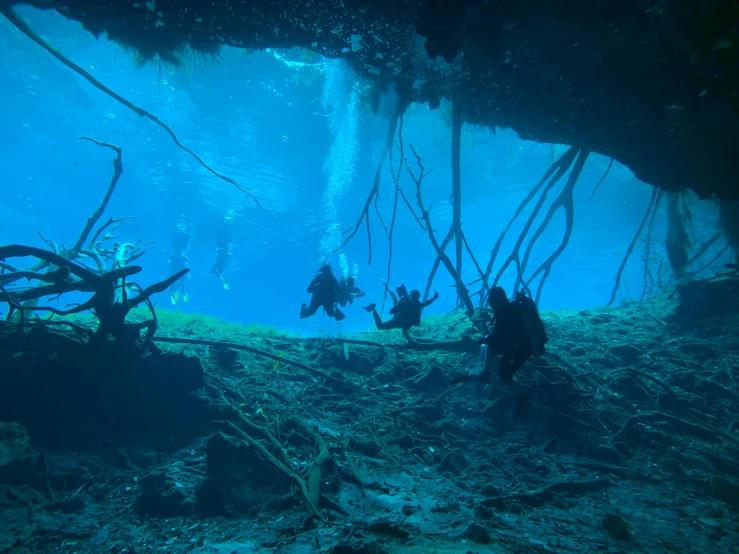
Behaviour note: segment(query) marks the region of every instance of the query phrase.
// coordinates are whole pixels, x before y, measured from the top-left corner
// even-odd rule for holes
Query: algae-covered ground
[[[482,369],[471,324],[461,315],[428,318],[413,336],[420,344],[408,346],[399,331],[368,333],[339,339],[298,337],[255,326],[234,325],[207,318],[160,311],[157,338],[199,343],[155,342],[161,350],[131,353],[110,344],[91,349],[72,327],[37,324],[0,326],[0,445],[0,552],[187,552],[206,553],[287,552],[459,552],[739,552],[739,436],[735,428],[739,398],[739,304],[735,280],[716,286],[707,282],[672,295],[616,309],[543,314],[550,338],[546,354],[521,368],[516,393],[496,380],[449,385],[450,378],[477,373]],[[526,395],[528,402],[513,411],[516,394]]]

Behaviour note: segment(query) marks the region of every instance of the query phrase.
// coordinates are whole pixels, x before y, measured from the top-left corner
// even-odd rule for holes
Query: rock
[[[590,359],[591,365],[600,367],[604,369],[614,369],[620,366],[621,362],[611,357],[594,357]]]
[[[546,442],[542,448],[542,452],[545,453],[550,453],[555,450],[555,448],[559,440],[559,438],[555,435],[550,439]]]
[[[232,369],[239,359],[239,351],[230,348],[220,347],[216,348],[212,348],[211,351],[219,368],[226,370]]]
[[[684,285],[677,285],[681,304],[675,309],[674,319],[679,323],[688,327],[695,325],[695,321],[710,318],[721,318],[739,312],[739,281],[728,279],[730,280],[704,281],[692,281]]]
[[[602,525],[605,530],[615,538],[622,540],[629,540],[630,536],[627,525],[624,519],[619,515],[611,513],[605,516],[605,517],[602,521]]]
[[[487,528],[476,522],[471,522],[467,527],[464,532],[463,537],[478,543],[485,544],[489,544],[491,540],[491,536],[489,531]]]
[[[412,505],[404,505],[402,508],[402,512],[406,517],[410,517],[412,515],[416,512],[416,507]]]
[[[213,510],[252,516],[264,509],[264,505],[284,498],[284,490],[290,490],[291,482],[287,476],[261,457],[256,450],[244,442],[217,432],[206,441],[206,474],[214,482],[205,484],[199,480],[192,484],[192,489],[203,503],[198,509],[202,508],[205,513],[209,513]],[[181,481],[187,479],[183,471],[177,479]],[[213,488],[219,489],[217,495]]]
[[[433,365],[430,369],[420,375],[408,384],[409,386],[417,390],[425,392],[432,392],[441,390],[447,387],[448,381],[442,369],[437,365]]]
[[[721,526],[722,527],[720,523],[714,519],[705,517],[706,518],[697,518],[697,521],[701,523],[707,527],[714,529],[721,529]]]
[[[146,468],[150,467],[155,464],[156,459],[156,455],[152,452],[148,452],[144,453],[138,453],[131,457],[131,461],[134,465],[142,468]]]
[[[382,450],[381,445],[374,441],[365,441],[353,439],[349,444],[350,448],[351,448],[357,452],[365,455],[371,457],[377,457],[381,454]]]
[[[366,356],[360,356],[356,363],[356,372],[363,375],[370,375],[374,371],[375,367],[375,363],[371,359]]]
[[[616,316],[609,314],[599,314],[588,319],[589,322],[594,325],[598,325],[602,324],[609,323],[616,320]]]
[[[439,470],[453,473],[455,475],[459,475],[464,468],[468,467],[469,463],[468,459],[461,450],[455,449],[445,456],[439,466]]]
[[[618,357],[626,363],[628,364],[637,363],[642,354],[641,351],[633,346],[628,344],[624,344],[620,345],[616,345],[609,348],[610,353]]]
[[[390,536],[402,540],[408,540],[412,534],[406,530],[401,528],[398,524],[385,520],[377,520],[365,528],[372,533]]]
[[[689,355],[699,360],[704,361],[716,358],[717,356],[715,351],[709,344],[694,342],[689,343],[683,343],[677,348],[683,353]]]
[[[491,484],[487,484],[480,489],[480,493],[484,496],[489,497],[495,497],[500,496],[501,492],[498,488]]]
[[[436,422],[444,417],[444,409],[443,404],[440,400],[435,403],[422,406],[413,410],[418,417],[426,421],[432,422]]]
[[[389,441],[389,444],[393,444],[399,446],[405,450],[411,449],[414,445],[413,439],[410,435],[404,434],[398,437],[393,439]]]
[[[155,472],[147,475],[140,480],[141,493],[136,502],[138,510],[144,514],[163,518],[183,516],[188,515],[193,509],[195,504],[187,496],[181,485],[171,477],[161,472]]]
[[[47,462],[49,481],[54,490],[76,490],[85,484],[91,483],[94,478],[94,474],[99,474],[102,470],[98,467],[99,461],[94,458],[87,460],[79,456],[47,455]]]
[[[713,496],[716,499],[735,506],[739,506],[739,486],[725,478],[718,476],[716,476],[711,479],[710,483]]]
[[[688,476],[682,467],[679,461],[675,459],[667,459],[660,462],[662,468],[672,474],[672,478],[677,482],[683,483],[688,481]]]
[[[55,502],[49,507],[49,510],[61,512],[66,514],[70,514],[84,511],[86,508],[85,502],[79,496],[61,501]]]
[[[516,501],[512,502],[508,505],[508,512],[514,515],[519,515],[523,513],[524,511],[524,505],[519,502],[514,502]]]
[[[631,457],[633,454],[629,445],[623,442],[614,442],[613,445],[614,448],[625,457]]]
[[[331,554],[382,554],[386,552],[376,541],[365,541],[357,539],[343,542],[335,545],[329,550],[327,552]]]
[[[495,515],[492,509],[479,504],[474,507],[473,512],[477,519],[486,520],[491,519],[495,517]]]
[[[41,460],[41,454],[31,443],[25,427],[16,423],[0,423],[0,483],[10,485],[26,485],[38,488],[42,483]]]
[[[207,477],[198,485],[196,492],[196,509],[198,514],[202,517],[216,517],[225,513],[225,508],[219,487],[214,479]]]
[[[635,378],[629,375],[627,375],[616,380],[612,385],[612,391],[628,399],[632,402],[646,402],[653,401],[653,397],[649,395],[649,394],[643,385]]]
[[[583,453],[598,461],[609,463],[617,463],[621,461],[621,456],[618,450],[610,445],[604,444],[597,445],[589,444],[585,446]]]

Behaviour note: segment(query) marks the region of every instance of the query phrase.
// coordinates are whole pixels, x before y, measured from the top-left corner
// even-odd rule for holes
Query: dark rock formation
[[[739,61],[736,23],[739,19],[739,5],[735,2],[662,2],[658,0],[550,0],[485,2],[473,0],[388,0],[373,2],[354,0],[301,1],[293,0],[210,1],[94,2],[86,0],[29,0],[32,6],[52,9],[81,22],[86,29],[135,49],[143,59],[160,58],[174,62],[185,45],[204,52],[215,52],[221,44],[249,48],[302,46],[330,57],[345,57],[358,73],[384,86],[394,81],[405,103],[417,101],[438,105],[441,96],[454,98],[467,122],[514,129],[523,139],[574,145],[612,157],[629,166],[640,179],[669,191],[691,188],[704,198],[713,193],[727,199],[739,199],[736,177],[739,170]],[[13,0],[0,0],[0,7],[16,4]]]
[[[40,326],[23,331],[18,329],[0,334],[0,421],[17,422],[26,427],[35,445],[45,448],[87,446],[116,440],[123,444],[133,441],[139,444],[156,443],[164,437],[175,435],[191,436],[209,424],[211,417],[204,402],[194,393],[204,385],[204,370],[198,358],[168,353],[146,356],[116,344],[93,345],[82,343],[68,335]]]

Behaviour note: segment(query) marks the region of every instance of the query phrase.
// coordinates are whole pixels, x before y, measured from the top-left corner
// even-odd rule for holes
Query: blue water
[[[156,62],[138,65],[134,55],[102,37],[97,39],[60,15],[26,8],[17,10],[39,34],[106,85],[173,127],[181,141],[217,170],[249,188],[266,210],[260,209],[249,196],[204,170],[192,157],[176,147],[164,131],[91,86],[4,21],[0,22],[0,100],[3,109],[0,137],[1,182],[0,211],[0,242],[45,246],[38,233],[68,247],[74,243],[87,218],[99,204],[111,178],[113,152],[77,138],[82,135],[121,146],[125,170],[104,217],[135,216],[119,228],[120,241],[153,241],[139,262],[145,270],[136,280],[144,286],[166,277],[174,230],[180,221],[191,225],[189,300],[175,308],[241,322],[274,325],[306,334],[356,331],[370,328],[372,318],[358,306],[381,300],[388,255],[387,238],[374,209],[370,211],[372,230],[372,265],[368,265],[367,235],[364,225],[343,251],[351,273],[356,263],[360,286],[368,296],[346,310],[348,318],[339,324],[321,312],[306,321],[298,318],[300,304],[309,300],[305,289],[326,253],[358,219],[372,185],[394,101],[391,93],[380,98],[378,115],[370,109],[371,86],[354,75],[345,63],[294,52],[270,51],[248,52],[227,48],[217,57],[195,55],[178,68]],[[569,246],[555,264],[541,298],[541,309],[584,309],[607,303],[616,271],[648,204],[652,190],[617,163],[593,199],[587,200],[610,160],[592,154],[577,186],[574,230]],[[497,238],[522,199],[551,164],[553,147],[560,155],[566,147],[522,141],[512,130],[464,126],[462,136],[463,229],[474,253],[483,267]],[[433,112],[425,105],[414,105],[405,113],[403,135],[433,171],[424,184],[424,197],[440,239],[446,234],[451,218],[451,110],[447,102]],[[436,253],[407,208],[400,204],[396,226],[392,284],[423,289]],[[215,260],[216,231],[229,219],[234,254],[228,272],[229,290],[209,270]],[[618,300],[641,297],[643,282],[643,239],[627,266]],[[565,225],[561,211],[535,248],[530,268],[534,268],[558,245]],[[715,209],[709,202],[694,205],[693,239],[699,243],[715,232]],[[451,279],[442,268],[433,286],[442,296],[425,314],[445,313],[455,305]],[[394,180],[385,166],[378,205],[384,221],[390,221]],[[664,257],[663,241],[666,221],[663,205],[654,224],[653,270]],[[528,211],[511,230],[498,258],[498,265],[507,257]],[[403,170],[400,184],[413,204],[413,184]],[[471,261],[465,258],[464,281],[470,282],[478,276]],[[159,307],[174,308],[165,293],[156,300]],[[514,276],[510,271],[501,284],[510,288]],[[338,253],[329,260],[338,269]]]

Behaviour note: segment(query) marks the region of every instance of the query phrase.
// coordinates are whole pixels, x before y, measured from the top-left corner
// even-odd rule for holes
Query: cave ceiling
[[[641,180],[672,192],[689,187],[702,197],[713,195],[739,201],[739,3],[735,0],[207,0],[30,0],[24,3],[43,9],[53,9],[81,23],[87,30],[135,49],[143,58],[173,60],[185,45],[208,52],[222,45],[247,48],[279,48],[304,47],[326,56],[345,58],[358,74],[381,85],[395,83],[405,102],[428,102],[434,108],[443,96],[457,102],[467,123],[513,129],[525,140],[573,145],[611,157],[628,166]],[[6,9],[17,2],[0,0],[0,8]]]

